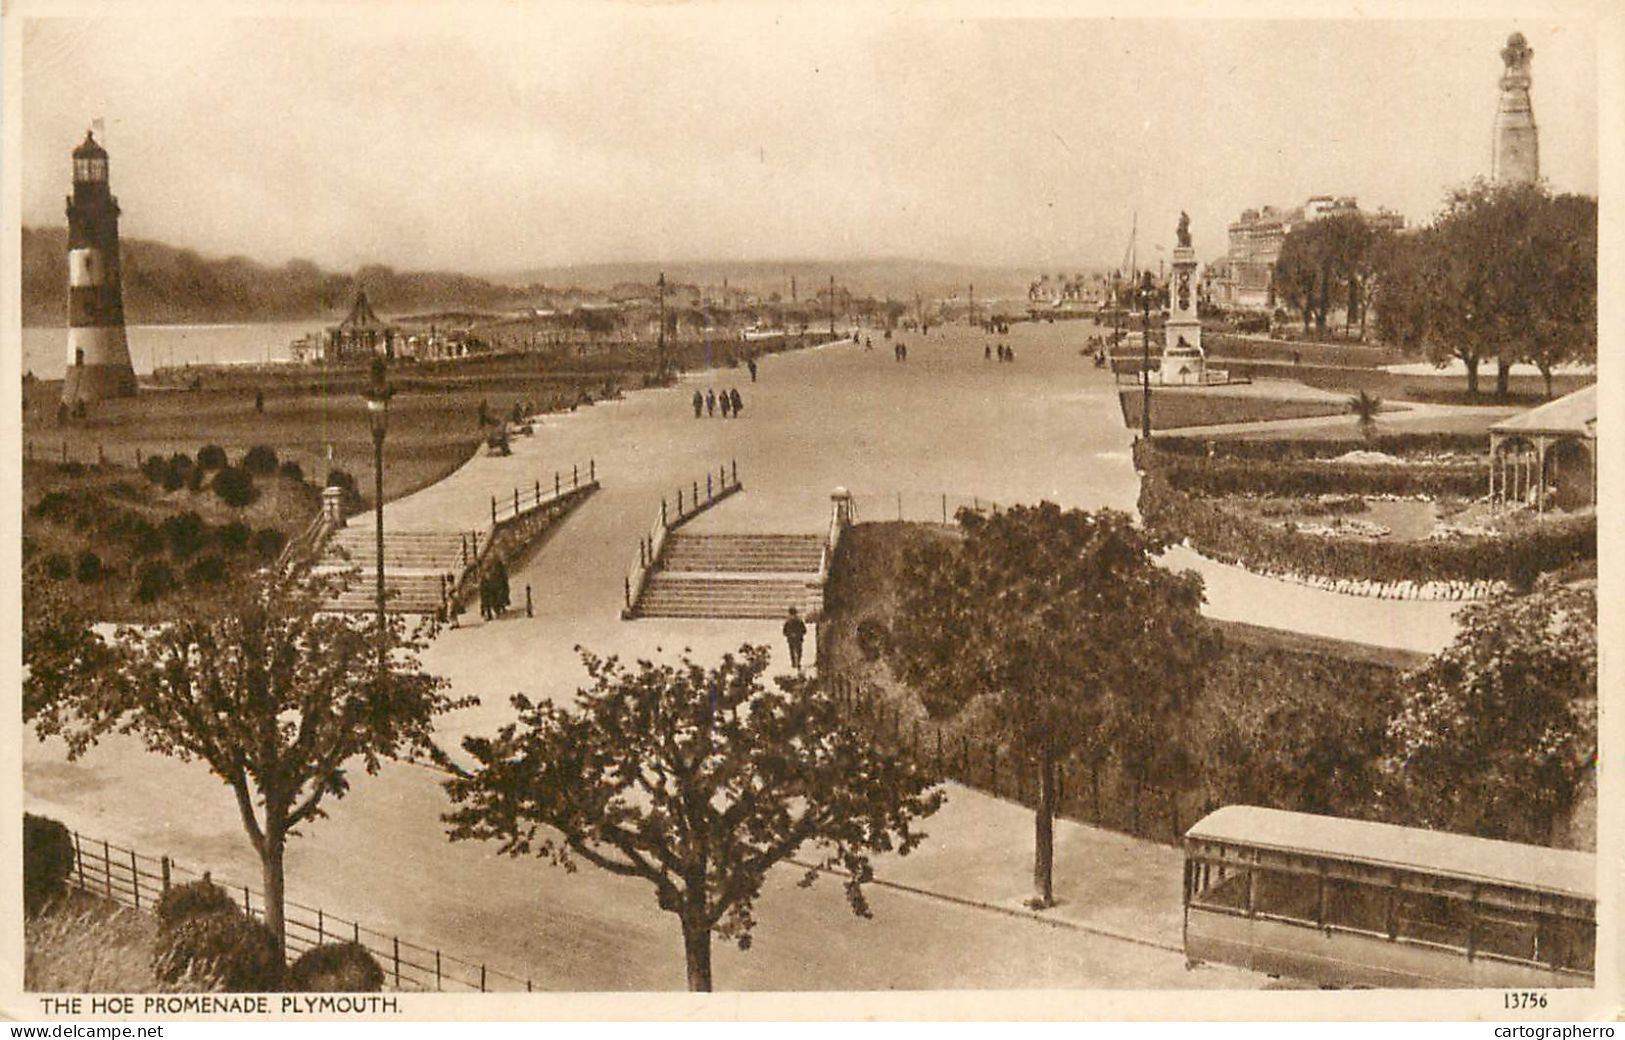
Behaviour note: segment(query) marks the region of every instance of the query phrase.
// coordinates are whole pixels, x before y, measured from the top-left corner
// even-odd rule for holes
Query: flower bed
[[[1190,487],[1212,486],[1199,475],[1202,463],[1170,456],[1137,443],[1134,457],[1142,474],[1139,511],[1147,527],[1177,541],[1183,541],[1207,557],[1271,576],[1363,594],[1413,598],[1477,598],[1503,582],[1526,588],[1539,574],[1596,556],[1596,521],[1594,515],[1547,520],[1527,531],[1486,537],[1458,537],[1418,542],[1387,542],[1309,534],[1284,528],[1269,520],[1233,513],[1193,492]],[[1254,479],[1249,487],[1281,481],[1278,476],[1260,476],[1263,467],[1250,467]],[[1188,480],[1183,488],[1170,479],[1169,470]],[[1408,466],[1395,475],[1410,474]]]
[[[1156,441],[1157,450],[1166,455],[1272,460],[1332,458],[1359,447],[1405,458],[1420,456],[1454,455],[1481,459],[1487,456],[1487,436],[1475,433],[1426,432],[1418,433],[1380,435],[1368,443],[1347,439],[1320,438],[1310,439],[1216,439],[1187,436],[1159,436]]]

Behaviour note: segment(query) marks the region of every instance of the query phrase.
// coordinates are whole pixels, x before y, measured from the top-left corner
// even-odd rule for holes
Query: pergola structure
[[[1597,449],[1596,445],[1597,389],[1594,384],[1491,426],[1489,491],[1491,502],[1534,504],[1539,512],[1545,509],[1548,490],[1555,485],[1554,500],[1565,508],[1595,506],[1597,493]]]

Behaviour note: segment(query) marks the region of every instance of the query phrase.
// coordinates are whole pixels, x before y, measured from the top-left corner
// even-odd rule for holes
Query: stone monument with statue
[[[1169,289],[1169,315],[1165,325],[1165,343],[1160,370],[1160,382],[1164,385],[1204,385],[1207,381],[1206,360],[1201,341],[1201,326],[1197,313],[1198,263],[1191,241],[1188,215],[1182,211],[1177,230],[1177,245],[1172,255]]]

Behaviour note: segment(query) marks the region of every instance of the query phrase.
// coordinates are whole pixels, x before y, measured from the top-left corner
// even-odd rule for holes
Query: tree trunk
[[[703,912],[692,921],[690,912],[682,913],[682,925],[686,958],[688,989],[692,992],[712,992],[711,947],[711,930],[703,921]]]
[[[1497,358],[1496,394],[1497,398],[1504,400],[1509,392],[1509,381],[1511,362],[1505,359]]]
[[[1543,377],[1545,388],[1545,398],[1550,401],[1553,395],[1552,380],[1552,367],[1547,364],[1541,364],[1540,370]]]
[[[1475,356],[1462,357],[1466,367],[1468,392],[1473,395],[1478,394],[1478,375],[1479,359]]]
[[[284,838],[278,834],[267,834],[262,862],[262,873],[265,902],[265,923],[276,939],[279,954],[285,958],[284,889]]]
[[[1034,869],[1035,903],[1040,909],[1054,906],[1053,874],[1055,797],[1055,762],[1053,752],[1047,749],[1041,755],[1039,766],[1039,795],[1035,812],[1035,850]]]

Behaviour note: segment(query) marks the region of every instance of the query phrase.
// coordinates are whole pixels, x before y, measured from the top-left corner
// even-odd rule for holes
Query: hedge
[[[1242,495],[1247,494],[1296,497],[1326,494],[1353,494],[1475,498],[1487,492],[1487,471],[1482,465],[1438,464],[1332,464],[1322,461],[1308,461],[1219,458],[1198,460],[1165,455],[1154,462],[1159,474],[1179,491],[1206,496]]]
[[[23,881],[25,914],[31,916],[40,911],[51,899],[62,891],[75,861],[73,841],[68,828],[57,820],[25,813],[23,820]]]
[[[263,992],[279,990],[283,971],[283,962],[276,938],[266,925],[234,910],[229,913],[206,914],[182,920],[161,932],[153,963],[154,973],[164,982],[181,983],[191,978],[217,982],[224,992]]]
[[[305,952],[291,966],[287,975],[287,989],[296,992],[376,992],[382,990],[385,974],[375,958],[361,945],[350,942],[320,945]]]
[[[1147,528],[1175,541],[1186,541],[1204,556],[1259,572],[1382,582],[1504,581],[1525,589],[1542,573],[1596,556],[1596,517],[1590,516],[1548,520],[1535,530],[1519,534],[1419,542],[1375,542],[1349,538],[1324,537],[1285,529],[1265,520],[1235,514],[1216,504],[1175,488],[1157,471],[1143,472],[1138,510]]]
[[[1303,439],[1254,439],[1183,437],[1176,435],[1159,435],[1155,441],[1155,449],[1162,454],[1208,457],[1211,450],[1215,457],[1277,460],[1337,457],[1352,450],[1374,450],[1398,456],[1445,452],[1488,456],[1488,438],[1485,434],[1442,432],[1382,434],[1370,441],[1327,438]]]
[[[172,929],[184,921],[203,916],[236,912],[238,908],[232,895],[206,877],[201,880],[174,885],[164,892],[156,905],[155,912],[162,930]]]

